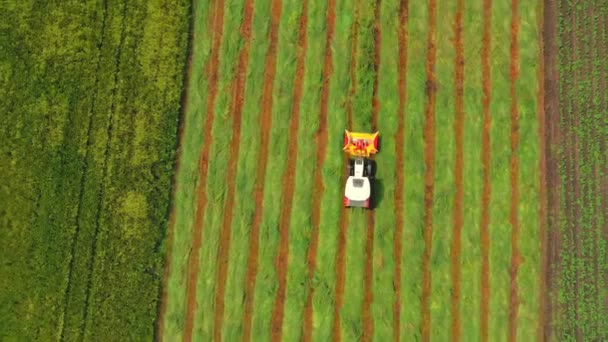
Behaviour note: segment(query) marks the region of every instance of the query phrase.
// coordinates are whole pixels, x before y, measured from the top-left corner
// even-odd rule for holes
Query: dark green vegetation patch
[[[46,2],[9,0],[2,2],[0,26],[0,142],[0,340],[20,339],[34,341],[94,339],[105,341],[114,340],[153,339],[164,250],[162,242],[166,230],[175,152],[182,80],[186,56],[189,2],[182,0],[168,4],[161,0],[143,1],[76,1]]]

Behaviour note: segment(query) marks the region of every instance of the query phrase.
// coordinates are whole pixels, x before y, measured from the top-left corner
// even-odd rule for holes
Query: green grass
[[[5,242],[0,269],[2,283],[0,316],[4,323],[0,333],[1,339],[52,340],[63,336],[66,340],[149,338],[153,337],[164,249],[162,241],[166,229],[183,68],[185,60],[189,5],[180,1],[160,15],[161,2],[121,2],[69,1],[58,5],[27,2],[11,2],[3,5],[6,20],[1,25],[4,48],[0,57],[3,72],[1,97],[7,115],[2,131],[2,149],[0,197],[6,205],[0,214],[1,238]]]

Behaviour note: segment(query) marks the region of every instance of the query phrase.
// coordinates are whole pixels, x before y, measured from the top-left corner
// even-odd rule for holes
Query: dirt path
[[[298,133],[300,109],[300,103],[302,96],[303,82],[304,78],[307,41],[308,0],[302,1],[302,10],[299,23],[298,32],[298,46],[296,66],[296,77],[294,83],[293,99],[290,118],[289,130],[294,136],[288,141],[287,166],[282,179],[283,189],[283,194],[282,199],[283,207],[280,216],[280,226],[282,231],[284,230],[288,231],[290,223],[295,185],[296,166],[298,145]],[[307,323],[305,318],[303,335],[310,334],[312,329],[312,317],[309,317],[310,326],[306,326]],[[285,283],[287,274],[286,271],[282,280]],[[288,241],[287,236],[284,241]],[[288,259],[285,255],[284,260]]]
[[[233,131],[230,143],[230,154],[226,176],[226,180],[227,192],[219,241],[217,262],[218,268],[216,280],[214,323],[214,337],[215,341],[222,341],[222,328],[224,309],[224,299],[225,287],[227,276],[228,262],[232,225],[235,190],[235,181],[240,147],[241,119],[244,102],[244,95],[249,57],[253,16],[254,0],[246,0],[244,7],[244,14],[242,24],[240,31],[244,44],[240,52],[234,82],[232,86],[233,92],[233,97],[231,105],[233,124]]]
[[[220,45],[223,37],[224,5],[224,0],[217,0],[214,5],[213,16],[214,17],[212,31],[213,36],[211,54],[208,64],[206,66],[206,72],[209,76],[208,87],[208,96],[206,109],[207,117],[203,127],[203,142],[199,159],[199,179],[196,191],[196,195],[197,201],[195,215],[195,223],[193,228],[192,245],[192,249],[188,259],[188,268],[187,291],[184,333],[184,341],[189,342],[192,340],[194,314],[196,306],[196,286],[199,268],[199,255],[202,242],[203,226],[206,205],[208,201],[206,191],[208,168],[208,164],[210,149],[205,147],[210,145],[212,141],[212,129],[215,115],[214,108],[217,90]]]
[[[452,282],[451,305],[451,314],[452,318],[451,327],[452,340],[457,342],[460,341],[460,331],[461,325],[459,300],[460,302],[460,279],[461,271],[460,267],[461,239],[461,234],[464,220],[463,215],[463,207],[464,189],[463,185],[464,153],[463,148],[464,110],[463,98],[464,94],[464,57],[462,31],[462,19],[464,7],[464,0],[458,0],[454,25],[455,39],[454,43],[456,52],[455,63],[455,120],[454,124],[455,142],[455,157],[454,174],[456,191],[455,193],[453,213],[453,237],[451,249],[451,272]]]
[[[362,318],[363,324],[362,341],[371,341],[373,337],[374,325],[372,310],[373,296],[373,271],[374,249],[375,211],[372,210],[368,212],[368,220],[366,230],[365,259],[364,276],[364,297],[362,311]],[[378,126],[378,117],[380,105],[378,94],[380,72],[381,36],[381,23],[380,19],[382,2],[381,0],[376,0],[374,11],[374,72],[375,70],[372,92],[372,104],[371,131],[376,133]]]
[[[315,168],[314,172],[313,179],[318,180],[322,179],[322,168],[325,158],[325,153],[327,142],[327,118],[329,91],[329,81],[333,71],[331,43],[332,43],[335,26],[335,17],[336,5],[335,0],[328,0],[327,17],[326,40],[323,71],[323,82],[321,91],[319,127],[315,139],[315,144],[317,148],[316,159],[318,163]],[[304,321],[305,331],[307,324],[310,324],[309,332],[312,332],[312,302],[314,294],[314,288],[312,285],[316,263],[318,244],[320,217],[320,211],[321,199],[325,189],[322,181],[314,187],[312,199],[313,203],[311,216],[312,224],[312,233],[311,240],[307,255],[308,271],[307,288],[308,286],[308,296],[305,308]],[[308,334],[304,334],[305,342],[307,336],[312,337]]]
[[[156,323],[156,332],[155,339],[162,340],[164,333],[164,324],[167,307],[167,291],[169,276],[171,271],[172,253],[176,216],[175,195],[178,187],[177,180],[180,174],[183,142],[183,130],[186,123],[185,121],[188,110],[188,102],[190,82],[192,76],[193,62],[192,64],[193,50],[193,45],[196,38],[194,24],[194,18],[189,25],[189,36],[187,46],[188,51],[187,54],[186,71],[183,82],[184,83],[180,109],[180,118],[178,126],[177,137],[178,142],[174,173],[172,183],[170,211],[167,229],[166,248],[167,250],[165,256],[163,276],[161,284],[158,311],[158,317]],[[210,33],[213,28],[213,21],[212,19],[208,29]],[[214,18],[213,11],[210,11],[210,18]],[[213,8],[214,3],[210,3],[210,8]]]
[[[560,206],[559,195],[560,181],[559,183],[558,162],[559,154],[556,148],[561,142],[559,125],[560,121],[558,94],[558,89],[557,52],[557,2],[550,0],[544,0],[542,27],[543,40],[542,51],[543,67],[544,113],[545,143],[544,147],[545,161],[545,174],[547,213],[546,247],[543,256],[543,263],[544,287],[542,291],[540,323],[543,327],[538,331],[544,341],[551,339],[553,313],[555,288],[557,277],[557,268],[559,264],[559,250],[560,242],[558,224]]]
[[[424,146],[425,178],[424,213],[424,235],[425,247],[423,255],[422,269],[423,273],[422,286],[421,313],[421,332],[422,340],[426,342],[430,341],[431,333],[430,329],[431,323],[430,301],[431,289],[431,267],[430,262],[432,251],[433,213],[434,182],[435,152],[435,116],[436,94],[437,90],[435,70],[436,51],[437,11],[437,0],[429,0],[429,30],[427,40],[426,72],[427,78],[425,91],[427,99],[425,106]]]
[[[398,80],[399,102],[397,122],[397,131],[395,135],[396,161],[395,186],[395,195],[394,199],[395,213],[394,254],[395,265],[394,280],[393,280],[395,295],[395,300],[393,306],[393,334],[395,342],[401,341],[400,319],[401,311],[401,277],[402,271],[401,260],[403,248],[402,243],[404,220],[404,213],[403,194],[405,185],[404,172],[405,166],[403,157],[405,142],[405,121],[407,97],[407,86],[408,44],[408,29],[409,5],[408,0],[401,0],[399,11],[398,44],[398,51],[399,55],[398,66]]]
[[[516,83],[519,76],[519,53],[518,42],[519,20],[517,12],[518,0],[511,0],[511,13],[512,17],[511,21],[510,76],[511,118],[511,125],[510,142],[511,148],[510,171],[511,195],[510,210],[511,238],[511,245],[512,249],[511,254],[510,279],[509,308],[509,319],[508,323],[509,331],[509,341],[515,341],[517,336],[517,313],[519,304],[517,278],[518,274],[518,270],[521,260],[518,248],[518,241],[519,227],[518,216],[519,190],[518,186],[519,166],[518,152],[519,148],[519,122],[518,101],[516,87]]]
[[[481,54],[483,98],[482,102],[483,114],[482,147],[481,157],[483,178],[482,193],[480,227],[481,255],[482,260],[481,265],[481,289],[480,318],[480,333],[481,341],[488,341],[488,329],[490,292],[489,267],[489,251],[490,247],[489,232],[489,225],[490,221],[489,210],[491,195],[490,167],[491,165],[491,142],[490,133],[491,117],[490,113],[491,85],[490,53],[491,49],[492,0],[484,0],[483,5],[483,29]]]

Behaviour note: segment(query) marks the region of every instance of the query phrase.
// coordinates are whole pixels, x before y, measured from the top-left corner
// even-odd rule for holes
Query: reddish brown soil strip
[[[423,271],[422,289],[421,310],[421,332],[422,340],[426,342],[430,341],[431,314],[429,301],[431,292],[431,267],[430,263],[432,248],[433,218],[432,212],[433,208],[434,186],[435,148],[435,124],[436,86],[435,64],[436,56],[436,34],[437,0],[429,0],[429,30],[427,40],[426,73],[427,77],[425,93],[427,97],[425,108],[424,144],[425,152],[424,160],[425,164],[425,184],[424,207],[424,235],[425,247],[423,255],[422,271]]]
[[[491,119],[490,112],[491,86],[491,72],[490,65],[492,0],[484,0],[483,5],[483,29],[481,54],[483,98],[482,102],[483,114],[482,146],[481,157],[483,178],[482,193],[480,228],[481,258],[481,291],[480,314],[480,333],[481,341],[488,341],[488,330],[489,310],[490,292],[489,269],[489,250],[490,246],[489,235],[489,225],[490,221],[489,210],[491,195],[490,168],[491,159],[490,130]]]
[[[395,136],[396,159],[395,186],[395,195],[394,199],[395,213],[394,253],[395,267],[393,284],[395,293],[395,300],[393,306],[393,336],[395,342],[399,342],[401,338],[400,322],[401,308],[401,278],[402,270],[401,265],[402,249],[403,251],[402,241],[404,221],[403,212],[404,207],[403,200],[403,194],[405,181],[403,172],[404,168],[404,162],[403,157],[405,142],[405,117],[406,113],[405,108],[407,100],[407,86],[406,82],[407,78],[408,30],[408,16],[409,7],[408,0],[400,0],[399,16],[398,39],[398,80],[399,102],[397,122],[397,130]]]
[[[340,313],[343,303],[345,280],[345,265],[346,237],[348,226],[348,217],[346,207],[341,206],[339,216],[339,229],[337,250],[335,260],[336,276],[334,312],[332,326],[333,341],[341,341],[341,326]],[[349,95],[345,105],[346,117],[346,124],[349,131],[352,127],[352,99],[356,92],[357,47],[358,43],[359,22],[358,24],[359,12],[356,1],[354,9],[354,19],[351,31],[352,36],[351,41],[350,80],[350,84]],[[347,155],[343,154],[343,162],[346,167],[349,159]],[[346,176],[343,172],[341,185],[346,181]]]
[[[317,149],[316,160],[319,164],[315,167],[313,179],[322,179],[321,169],[325,159],[325,153],[327,142],[327,118],[329,91],[329,81],[333,71],[331,45],[333,37],[335,25],[335,14],[336,8],[335,0],[328,1],[327,14],[326,42],[325,49],[323,73],[323,82],[321,92],[319,126],[315,140]],[[314,289],[312,285],[316,263],[320,218],[320,208],[322,195],[324,191],[324,182],[320,182],[314,187],[312,199],[313,203],[311,216],[312,222],[312,233],[311,240],[307,255],[308,271],[308,277],[307,281],[308,291],[308,296],[305,308],[305,317],[309,317],[309,329],[307,329],[307,320],[305,319],[304,329],[311,332],[312,328],[312,302],[314,293]],[[305,334],[303,338],[309,337],[311,335]]]
[[[222,328],[224,309],[224,297],[227,274],[231,235],[235,189],[234,180],[236,176],[238,159],[240,146],[241,122],[242,111],[244,103],[244,94],[249,56],[254,0],[246,0],[244,8],[244,14],[240,32],[244,43],[243,47],[239,54],[238,64],[233,85],[233,97],[231,106],[233,123],[233,131],[230,143],[230,157],[226,174],[227,195],[223,214],[223,221],[220,233],[217,262],[218,268],[216,280],[214,323],[214,337],[215,341],[222,341]]]
[[[537,328],[537,341],[543,340],[545,326],[547,302],[544,294],[549,292],[547,288],[545,275],[547,271],[546,263],[545,259],[547,254],[547,202],[546,179],[546,173],[547,157],[545,152],[546,148],[545,96],[544,75],[544,70],[545,66],[544,55],[543,27],[544,27],[543,4],[542,0],[539,4],[541,9],[538,16],[538,28],[539,36],[537,37],[539,44],[539,64],[537,76],[538,89],[537,98],[537,111],[539,146],[539,168],[540,172],[539,185],[539,228],[540,240],[541,262],[541,272],[539,276],[539,292],[541,296],[539,308],[539,320]]]
[[[559,181],[558,165],[559,155],[555,147],[559,146],[561,139],[559,125],[560,121],[558,95],[557,49],[557,2],[550,0],[544,0],[543,4],[542,37],[543,41],[542,48],[543,83],[544,97],[544,108],[545,119],[543,124],[545,129],[545,145],[541,153],[545,152],[545,167],[546,201],[547,205],[546,218],[547,228],[545,233],[547,241],[543,261],[544,286],[542,290],[540,323],[542,327],[538,333],[542,334],[540,340],[548,341],[551,337],[553,314],[555,286],[558,278],[557,269],[559,262],[560,239],[558,221],[560,208],[559,193],[560,186]]]
[[[364,284],[364,296],[362,312],[363,329],[362,334],[362,341],[371,341],[373,337],[374,325],[372,310],[373,296],[373,275],[374,243],[375,217],[375,210],[368,211],[368,219],[366,236],[365,253]],[[377,130],[380,105],[378,94],[380,72],[381,34],[381,23],[380,19],[382,2],[381,0],[376,0],[374,12],[374,68],[375,72],[372,90],[372,110],[371,125],[372,133]]]
[[[192,341],[193,323],[196,306],[196,286],[199,268],[199,255],[202,242],[203,226],[206,205],[208,200],[206,190],[209,157],[210,149],[205,147],[210,146],[212,139],[212,129],[215,115],[214,108],[217,91],[218,72],[220,47],[223,34],[224,4],[224,0],[218,0],[214,5],[214,16],[212,33],[213,37],[211,55],[205,71],[209,74],[208,87],[208,97],[206,109],[207,116],[203,126],[203,142],[199,159],[199,179],[196,191],[197,201],[195,216],[195,223],[193,228],[192,249],[188,261],[187,296],[184,332],[184,340],[188,342]]]
[[[185,118],[188,111],[188,100],[190,80],[192,76],[192,68],[193,44],[196,37],[194,32],[193,21],[190,24],[190,35],[188,43],[188,52],[186,65],[187,71],[183,81],[184,85],[180,111],[181,119],[178,128],[177,136],[178,142],[177,155],[175,165],[175,171],[172,182],[171,201],[174,201],[177,188],[177,177],[180,175],[183,140],[183,130],[185,123]],[[156,324],[157,324],[156,338],[162,341],[164,333],[164,324],[167,302],[167,291],[168,281],[171,269],[172,252],[176,215],[176,208],[173,202],[170,208],[169,220],[167,228],[166,250],[159,306],[159,312]],[[213,19],[208,26],[210,33],[213,28]],[[210,11],[210,19],[214,18],[213,11]],[[208,8],[213,8],[214,3],[210,3]]]
[[[519,52],[517,43],[519,27],[519,19],[517,13],[518,0],[512,0],[511,13],[512,17],[511,21],[510,78],[511,114],[511,127],[510,138],[511,148],[510,171],[511,195],[510,209],[511,239],[512,250],[511,255],[510,280],[509,308],[508,313],[509,341],[515,341],[517,336],[517,314],[519,302],[517,280],[518,268],[521,261],[518,248],[518,235],[519,231],[518,214],[519,195],[518,186],[519,163],[518,156],[519,134],[519,114],[517,106],[517,100],[516,83],[519,72]]]
[[[461,273],[460,266],[461,240],[461,234],[464,220],[463,215],[463,199],[464,195],[463,178],[464,159],[463,154],[463,140],[464,118],[463,98],[464,92],[464,59],[462,29],[462,20],[464,5],[464,0],[458,0],[454,26],[456,55],[455,60],[455,80],[456,84],[455,101],[455,121],[454,125],[455,141],[455,159],[454,172],[456,191],[455,193],[453,215],[453,237],[451,249],[451,270],[452,282],[451,305],[451,312],[452,320],[451,325],[452,341],[460,341],[460,327],[461,329],[459,304],[460,296],[460,277]]]

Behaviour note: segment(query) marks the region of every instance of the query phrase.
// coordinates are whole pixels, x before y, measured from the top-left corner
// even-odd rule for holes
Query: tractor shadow
[[[374,209],[378,208],[382,202],[384,195],[384,188],[382,179],[375,178],[372,184],[372,194],[373,202],[372,204]]]

